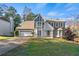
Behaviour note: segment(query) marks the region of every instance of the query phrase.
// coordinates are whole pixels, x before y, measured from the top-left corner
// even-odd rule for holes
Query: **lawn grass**
[[[38,39],[34,38],[30,38],[32,39],[29,39],[27,43],[25,43],[19,47],[12,50],[4,54],[4,55],[11,56],[78,56],[79,54],[79,45],[77,44],[71,43],[68,41],[61,39],[56,38],[58,39],[46,39],[38,38],[40,39],[36,38]]]
[[[0,35],[0,40],[6,40],[11,38],[13,37],[1,36]]]

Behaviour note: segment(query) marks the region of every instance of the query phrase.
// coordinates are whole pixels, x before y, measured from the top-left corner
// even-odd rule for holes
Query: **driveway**
[[[27,42],[28,38],[24,37],[17,37],[19,38],[14,38],[6,40],[4,40],[0,41],[0,55],[1,55],[11,50],[12,49],[16,48],[17,47],[25,42]]]

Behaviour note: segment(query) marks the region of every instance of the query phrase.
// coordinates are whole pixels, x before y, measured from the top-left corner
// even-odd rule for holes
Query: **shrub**
[[[15,31],[15,36],[19,36],[19,32],[17,31]]]
[[[65,39],[70,40],[72,40],[73,41],[76,35],[76,34],[73,33],[75,32],[71,32],[73,31],[69,28],[68,28],[66,29],[65,30]]]

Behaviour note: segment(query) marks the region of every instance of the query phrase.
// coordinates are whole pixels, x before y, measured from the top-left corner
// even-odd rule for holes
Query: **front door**
[[[57,33],[57,37],[62,37],[62,30],[58,30]]]
[[[37,36],[40,37],[41,37],[41,30],[38,30],[37,32]]]
[[[59,31],[59,36],[62,37],[62,30]]]

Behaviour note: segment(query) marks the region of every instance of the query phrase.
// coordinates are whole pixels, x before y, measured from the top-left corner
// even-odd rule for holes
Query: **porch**
[[[45,32],[45,36],[48,37],[54,38],[59,37],[63,38],[62,37],[63,35],[63,31],[60,27],[59,29],[50,30],[46,30]]]

